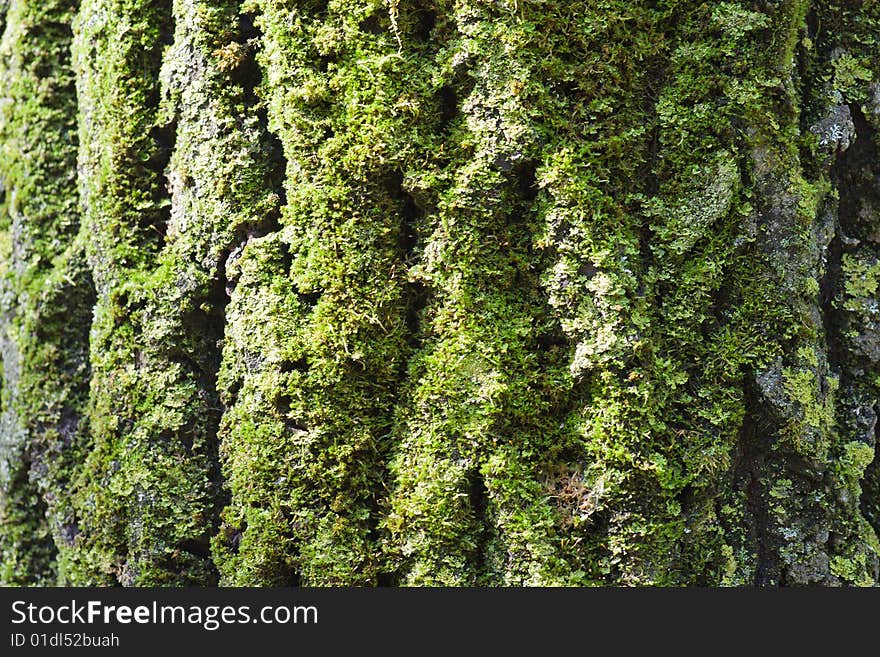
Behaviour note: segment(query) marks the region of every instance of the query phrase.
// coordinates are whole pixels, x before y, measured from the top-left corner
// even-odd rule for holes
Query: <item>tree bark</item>
[[[0,583],[22,585],[877,585],[880,581],[880,478],[876,433],[880,371],[880,5],[864,0],[636,1],[492,0],[0,0],[0,405]]]

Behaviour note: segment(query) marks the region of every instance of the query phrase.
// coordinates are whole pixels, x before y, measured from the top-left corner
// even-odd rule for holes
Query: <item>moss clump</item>
[[[271,222],[277,205],[265,136],[248,99],[247,71],[219,62],[231,42],[247,48],[238,25],[238,5],[234,2],[95,2],[84,2],[75,28],[80,107],[82,190],[85,210],[84,231],[98,236],[90,242],[89,256],[98,290],[91,353],[93,369],[89,419],[94,443],[74,491],[82,532],[70,557],[71,583],[120,581],[124,584],[210,584],[218,578],[209,555],[221,494],[216,435],[222,409],[215,388],[226,301],[225,260],[245,234]]]
[[[224,581],[231,584],[374,584],[382,573],[377,533],[386,478],[385,465],[392,446],[393,407],[411,341],[408,316],[417,294],[407,282],[407,261],[412,259],[419,209],[407,189],[409,164],[423,155],[420,113],[437,113],[422,104],[432,90],[421,60],[400,51],[399,38],[409,46],[414,9],[402,9],[394,18],[380,1],[350,3],[252,2],[263,36],[257,58],[264,76],[258,94],[266,101],[270,129],[277,135],[287,161],[283,190],[286,197],[279,223],[270,233],[247,240],[230,260],[231,295],[220,385],[227,410],[221,430],[223,463],[232,496],[215,550]],[[414,45],[423,54],[430,48],[423,42]]]
[[[70,28],[77,2],[23,0],[4,4],[5,29],[0,47],[0,82],[4,97],[0,109],[0,229],[3,235],[0,285],[3,367],[0,467],[0,550],[3,556],[0,583],[53,585],[57,580],[56,554],[75,534],[69,500],[64,492],[81,463],[87,437],[81,425],[89,374],[87,351],[93,293],[83,251],[76,238],[79,222],[76,170],[77,145],[74,76],[70,62]]]

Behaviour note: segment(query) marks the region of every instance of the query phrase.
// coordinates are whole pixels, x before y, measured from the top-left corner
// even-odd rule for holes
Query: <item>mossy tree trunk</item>
[[[875,458],[880,356],[880,4],[869,1],[250,0],[0,0],[0,404],[0,581],[8,584],[243,585],[877,584],[880,579],[880,465]]]

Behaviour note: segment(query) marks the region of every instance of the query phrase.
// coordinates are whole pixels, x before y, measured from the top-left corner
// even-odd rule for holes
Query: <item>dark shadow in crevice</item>
[[[768,507],[769,492],[765,483],[769,477],[770,441],[761,422],[761,400],[760,393],[754,381],[754,374],[747,374],[744,392],[745,413],[739,434],[732,469],[733,488],[745,498],[746,530],[751,550],[755,555],[754,586],[781,585],[782,568],[778,561],[778,547],[772,536],[773,530]]]
[[[359,26],[359,30],[365,34],[380,35],[390,31],[390,19],[385,12],[377,11],[360,22]]]
[[[437,110],[438,123],[436,131],[439,135],[449,136],[462,117],[462,104],[472,93],[476,85],[476,79],[465,66],[460,66],[455,71],[451,79],[436,91],[434,100]]]
[[[537,175],[537,161],[529,159],[517,164],[514,168],[514,174],[516,178],[519,196],[523,203],[527,205],[534,201],[537,197],[540,190],[537,184],[536,173]]]
[[[492,528],[494,524],[488,516],[489,506],[489,492],[484,478],[480,470],[474,469],[467,474],[468,484],[468,500],[473,518],[473,529],[477,534],[478,538],[472,556],[475,575],[479,578],[485,575],[488,568],[488,549],[492,536]]]
[[[416,10],[416,16],[413,22],[412,37],[415,41],[422,43],[426,43],[430,41],[437,22],[437,12],[431,8],[420,8]]]

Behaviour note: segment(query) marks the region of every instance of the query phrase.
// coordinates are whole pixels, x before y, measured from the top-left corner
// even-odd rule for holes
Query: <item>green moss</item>
[[[880,262],[866,262],[857,258],[853,254],[845,253],[842,259],[842,272],[844,279],[844,290],[846,294],[852,297],[866,298],[875,296],[878,288],[878,276],[880,276]]]
[[[70,58],[70,25],[77,3],[62,1],[20,1],[9,4],[0,52],[0,78],[5,100],[0,111],[0,223],[3,231],[2,286],[3,397],[0,502],[2,566],[1,583],[55,585],[57,572],[56,552],[64,548],[72,533],[70,505],[65,491],[81,460],[85,437],[79,426],[88,379],[87,344],[92,302],[90,281],[81,247],[74,239],[79,223],[76,183],[76,102]]]
[[[237,2],[149,3],[98,1],[84,3],[77,24],[75,49],[79,82],[82,180],[86,232],[99,236],[90,242],[89,256],[99,293],[92,330],[92,380],[89,421],[95,443],[74,491],[82,531],[69,565],[71,583],[120,581],[124,584],[209,584],[218,578],[208,552],[221,496],[216,434],[222,410],[214,387],[224,322],[226,257],[243,235],[271,222],[278,203],[260,124],[224,53],[239,38]],[[173,41],[166,51],[161,41],[173,30]]]
[[[858,482],[863,475],[866,468],[874,459],[874,451],[870,446],[860,442],[854,441],[845,444],[843,455],[839,462],[843,477],[851,481]]]
[[[836,576],[847,582],[857,586],[870,587],[875,585],[874,579],[869,575],[867,575],[867,566],[865,554],[861,554],[851,559],[841,556],[836,556],[832,557],[830,565],[831,572]]]
[[[817,429],[827,428],[833,424],[834,420],[833,407],[830,403],[830,395],[824,403],[817,403],[813,401],[822,396],[818,388],[820,382],[816,375],[815,370],[809,369],[785,369],[783,373],[786,394],[795,402],[800,405],[804,422],[812,428]]]
[[[848,101],[860,100],[864,95],[864,91],[868,84],[873,81],[873,73],[869,59],[855,56],[850,52],[844,51],[832,60],[833,72],[833,89]]]
[[[66,82],[64,111],[15,58],[4,60],[18,105],[4,105],[2,233],[3,307],[3,429],[10,445],[3,576],[7,581],[54,580],[53,551],[63,583],[291,585],[867,584],[877,571],[876,498],[878,480],[870,444],[878,386],[876,174],[875,94],[878,9],[871,3],[634,2],[320,1],[83,0],[75,27],[83,223],[79,230],[71,158],[75,140],[58,138],[74,113],[61,33],[45,56]],[[45,194],[49,169],[26,169],[30,124],[49,136],[68,186],[57,202]],[[5,48],[27,54],[16,12],[37,4],[11,3]],[[829,116],[853,135],[822,141],[817,130]],[[61,421],[85,413],[69,437]],[[23,510],[44,503],[47,521]],[[76,332],[61,328],[77,307]],[[91,328],[89,359],[84,359],[84,327]]]
[[[728,216],[740,186],[740,180],[736,162],[731,153],[724,151],[715,154],[715,161],[709,166],[693,166],[689,176],[696,188],[689,194],[684,190],[676,190],[681,204],[676,207],[668,207],[659,196],[645,202],[646,215],[657,218],[661,221],[651,226],[657,239],[663,243],[668,243],[668,248],[674,254],[681,256],[691,249],[710,232],[715,224]],[[655,251],[660,255],[665,255],[658,243]]]
[[[413,10],[390,14],[382,2],[329,3],[326,13],[308,4],[253,2],[264,37],[258,55],[264,82],[259,92],[268,107],[269,126],[279,139],[288,163],[284,185],[287,199],[276,231],[245,242],[228,275],[235,288],[228,309],[228,327],[219,384],[227,410],[221,430],[223,463],[232,497],[214,550],[225,582],[232,584],[344,584],[376,582],[382,570],[376,534],[386,476],[384,468],[392,444],[393,404],[409,348],[407,271],[408,244],[415,232],[413,201],[406,191],[408,165],[426,137],[419,133],[418,114],[433,111],[419,105],[432,89],[418,59],[401,55],[399,42],[412,28]]]
[[[824,195],[829,191],[830,185],[826,180],[822,179],[812,183],[797,175],[793,182],[794,192],[798,199],[798,216],[799,222],[807,229],[809,237],[812,237],[811,231],[817,218]]]

